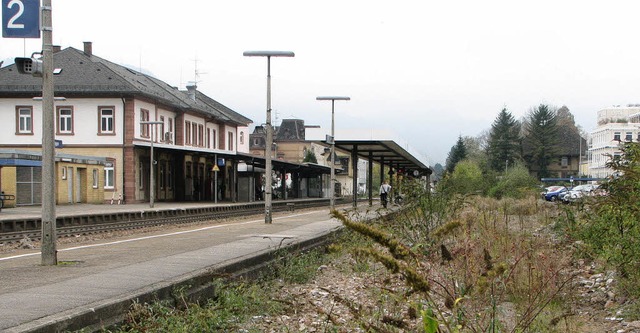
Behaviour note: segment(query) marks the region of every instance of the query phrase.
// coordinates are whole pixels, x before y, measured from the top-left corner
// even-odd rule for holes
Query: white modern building
[[[612,156],[621,155],[620,142],[640,141],[640,104],[629,104],[625,106],[618,105],[602,109],[598,111],[597,128],[590,132],[589,139],[589,147],[588,151],[589,165],[588,172],[591,177],[600,178],[605,178],[612,175],[613,171],[605,166]]]

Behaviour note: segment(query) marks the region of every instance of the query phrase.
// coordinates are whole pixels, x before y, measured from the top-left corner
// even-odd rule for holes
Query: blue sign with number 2
[[[40,38],[40,0],[2,0],[2,36],[6,38]]]

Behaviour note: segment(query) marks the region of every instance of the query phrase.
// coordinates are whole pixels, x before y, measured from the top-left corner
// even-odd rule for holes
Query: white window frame
[[[114,129],[115,121],[115,108],[111,107],[99,107],[100,127],[100,134],[112,134],[116,131]],[[112,113],[109,115],[105,114],[105,111],[109,111]]]
[[[92,186],[94,189],[98,188],[99,180],[99,176],[98,169],[92,169]]]
[[[73,107],[58,107],[57,113],[58,119],[58,133],[63,134],[73,134]]]
[[[140,109],[140,136],[143,138],[150,138],[150,124],[144,124],[141,122],[148,122],[150,118],[150,114],[149,110],[144,109]]]
[[[33,134],[33,107],[29,106],[18,106],[17,109],[17,114],[18,118],[17,125],[17,134]]]
[[[114,184],[115,178],[115,169],[113,163],[106,163],[104,169],[104,189],[106,189],[110,190],[115,188]]]

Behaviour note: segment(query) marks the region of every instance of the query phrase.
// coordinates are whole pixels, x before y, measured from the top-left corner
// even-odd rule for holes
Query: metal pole
[[[267,57],[267,105],[266,128],[265,162],[265,209],[265,223],[269,224],[272,223],[272,211],[271,213],[272,200],[271,196],[272,192],[271,184],[272,180],[272,172],[271,153],[273,138],[273,131],[271,125],[271,86],[270,63],[271,56],[278,57],[295,57],[294,53],[290,51],[246,51],[242,54],[245,56],[262,56]]]
[[[43,0],[42,9],[42,37],[43,58],[42,121],[43,125],[42,138],[42,213],[42,228],[41,263],[48,266],[57,265],[56,232],[55,185],[55,160],[54,143],[55,139],[54,126],[55,119],[54,102],[53,61],[52,38],[52,15],[51,0]]]
[[[149,187],[150,195],[149,193],[150,201],[150,208],[154,207],[155,192],[154,165],[155,167],[154,150],[154,138],[155,140],[154,131],[155,125],[164,123],[161,121],[140,121],[140,124],[147,125],[151,127],[150,132],[150,178],[149,183],[150,181]]]
[[[350,97],[342,96],[321,96],[316,98],[316,100],[331,100],[332,105],[331,124],[331,148],[330,155],[331,153],[330,164],[331,171],[330,184],[329,194],[330,202],[330,209],[334,211],[335,205],[335,186],[336,182],[335,175],[335,100],[342,100],[346,101],[350,100]]]
[[[148,125],[151,126],[150,155],[150,208],[154,208],[155,185],[154,172],[154,161],[155,163],[154,156],[154,130],[155,126],[153,125]]]
[[[351,158],[352,168],[352,173],[353,177],[352,182],[353,206],[354,209],[357,208],[358,180],[358,146],[354,145],[352,152]]]
[[[272,169],[271,152],[273,137],[271,122],[271,86],[270,63],[270,56],[267,56],[267,100],[266,123],[266,135],[265,158],[265,178],[266,176],[265,184],[265,223],[269,224],[272,223],[272,216],[271,212],[272,202]]]
[[[582,137],[580,133],[581,132],[578,132],[579,136],[579,157],[578,170],[577,174],[579,178],[581,175],[582,153]]]
[[[331,168],[330,193],[330,210],[334,211],[335,207],[335,182],[336,184],[335,177],[335,144],[334,129],[335,125],[334,120],[334,108],[335,100],[332,100],[332,107],[331,130],[331,135],[332,139],[331,148]]]
[[[214,162],[214,203],[216,203],[217,205],[218,199],[218,172],[216,168],[217,168],[218,158],[216,153],[214,156],[215,161]]]
[[[373,152],[369,151],[368,162],[367,184],[368,190],[368,196],[369,206],[373,205],[372,197],[373,199],[373,173],[372,175],[373,169]]]

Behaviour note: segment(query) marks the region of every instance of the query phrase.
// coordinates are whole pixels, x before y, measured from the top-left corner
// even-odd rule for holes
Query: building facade
[[[589,163],[588,172],[591,177],[598,178],[605,178],[613,175],[613,170],[606,166],[613,156],[618,156],[622,153],[620,147],[620,142],[640,141],[640,104],[629,104],[625,106],[619,105],[602,109],[598,111],[597,126],[589,135],[589,144],[588,155]]]
[[[292,163],[304,163],[307,154],[313,155],[317,164],[321,166],[331,167],[331,161],[330,146],[325,143],[306,139],[306,132],[310,129],[318,131],[322,129],[318,126],[306,126],[303,119],[283,119],[280,125],[275,128],[272,153],[275,159]],[[358,188],[353,189],[352,157],[340,151],[336,150],[334,157],[334,169],[336,180],[334,191],[336,197],[351,196],[355,193],[363,194],[366,187],[366,179],[367,161],[358,160],[358,167],[360,171],[358,179]],[[266,132],[262,126],[256,126],[251,136],[251,153],[258,156],[264,156]],[[330,185],[330,178],[328,174],[324,177],[318,178],[311,187],[322,186],[316,192],[327,198]]]
[[[84,50],[54,48],[54,65],[61,73],[54,76],[55,92],[55,136],[59,143],[55,153],[94,157],[105,160],[97,181],[102,189],[102,202],[120,199],[124,202],[144,202],[150,200],[150,185],[153,181],[156,192],[153,197],[160,201],[236,200],[240,197],[252,197],[238,194],[238,180],[237,165],[242,159],[237,153],[249,151],[248,128],[252,121],[198,91],[195,85],[188,86],[185,92],[153,77],[93,55],[91,42],[85,42]],[[0,124],[0,149],[40,150],[42,137],[42,103],[36,98],[42,95],[42,79],[19,73],[13,64],[0,69],[0,113],[6,121]],[[63,193],[62,172],[68,167],[57,161],[56,166],[58,193]],[[150,168],[154,168],[154,179],[150,179]],[[150,155],[153,144],[154,156]]]
[[[274,128],[273,143],[271,150],[274,166],[274,192],[278,198],[286,198],[293,196],[300,198],[328,198],[329,174],[329,164],[325,163],[322,158],[326,147],[316,142],[305,140],[306,127],[302,119],[283,119],[280,125]],[[261,158],[265,157],[266,143],[266,129],[262,126],[256,126],[250,136],[250,154]],[[309,152],[315,157],[315,161],[304,160]]]

